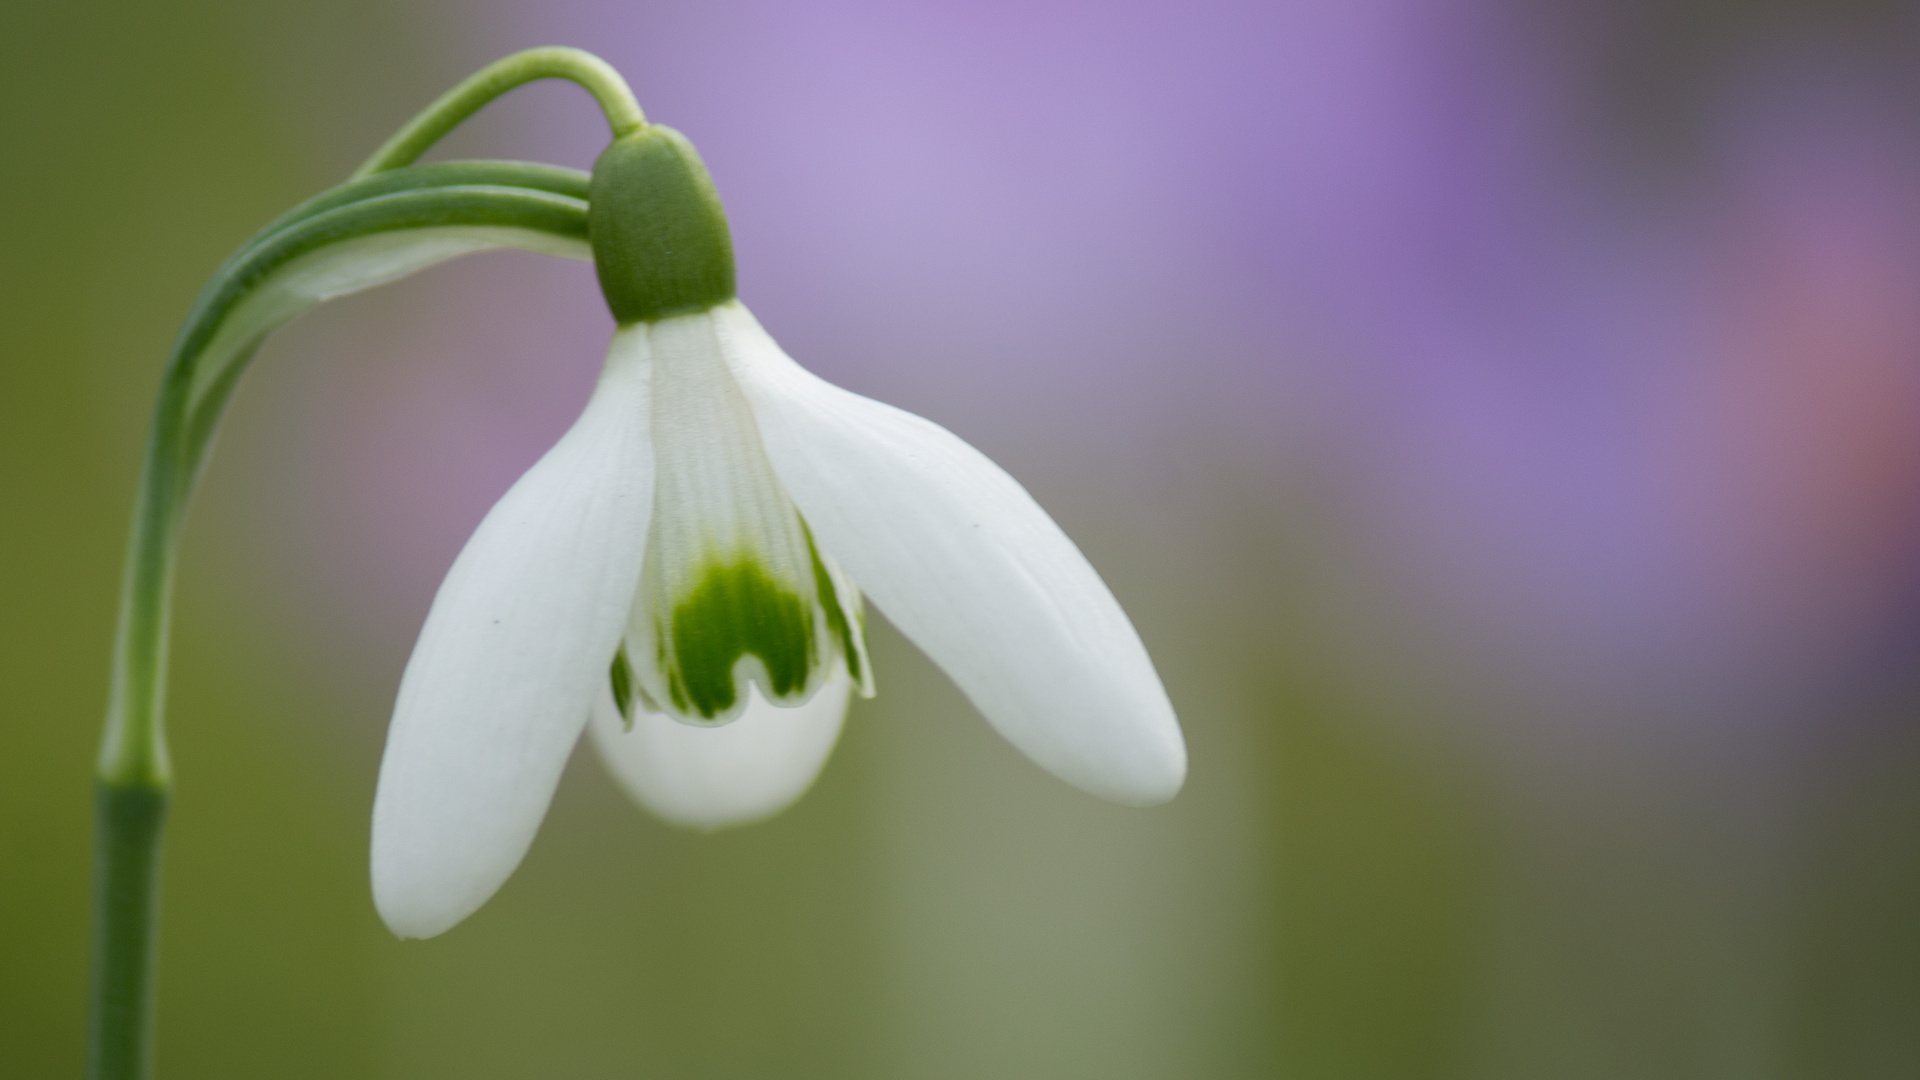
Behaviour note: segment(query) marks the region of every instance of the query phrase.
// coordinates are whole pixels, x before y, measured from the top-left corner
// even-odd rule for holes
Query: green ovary
[[[757,560],[742,558],[728,563],[710,562],[695,589],[673,608],[667,631],[661,638],[661,666],[668,674],[668,689],[676,710],[711,719],[732,708],[738,697],[733,668],[744,655],[755,655],[764,665],[772,699],[786,698],[804,691],[816,658],[810,605],[802,596],[767,573]]]

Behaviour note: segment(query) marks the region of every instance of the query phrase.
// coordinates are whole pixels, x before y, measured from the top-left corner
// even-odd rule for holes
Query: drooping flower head
[[[373,881],[378,909],[399,936],[433,936],[458,922],[495,892],[527,851],[582,727],[635,799],[670,820],[707,829],[754,820],[783,809],[810,785],[836,738],[850,697],[873,694],[862,593],[954,679],[991,724],[1044,768],[1106,799],[1142,806],[1170,799],[1185,778],[1185,749],[1169,701],[1133,628],[1092,567],[1017,482],[971,447],[934,423],[829,385],[790,360],[735,298],[731,236],[715,188],[692,146],[674,130],[649,124],[616,140],[597,162],[588,194],[588,239],[603,292],[617,323],[604,373],[578,422],[486,515],[439,590],[401,684],[374,807]]]

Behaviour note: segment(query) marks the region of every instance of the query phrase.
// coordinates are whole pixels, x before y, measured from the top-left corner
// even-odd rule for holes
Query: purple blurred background
[[[1526,718],[1618,727],[1656,701],[1684,702],[1699,742],[1654,719],[1630,735],[1715,755],[1723,738],[1773,740],[1823,696],[1906,651],[1916,596],[1919,446],[1920,133],[1914,128],[1911,17],[1784,11],[1686,39],[1659,5],[1565,5],[1554,12],[1488,2],[1162,5],[615,4],[498,5],[458,44],[476,58],[546,39],[587,44],[628,72],[652,115],[693,135],[716,173],[736,224],[745,299],[801,360],[835,381],[936,417],[994,450],[1060,473],[1063,486],[1106,483],[1140,496],[1172,574],[1207,573],[1208,526],[1166,493],[1228,464],[1261,500],[1303,498],[1330,520],[1387,616],[1370,628],[1408,647],[1539,697]],[[405,326],[327,325],[385,354],[431,352],[440,362],[312,373],[350,400],[348,428],[321,412],[349,462],[327,461],[320,503],[289,512],[334,560],[320,595],[395,603],[398,641],[470,523],[569,420],[591,379],[608,327],[580,269],[484,275],[499,299],[476,299],[463,267],[407,297]],[[454,148],[588,165],[603,134],[571,88],[542,87],[502,105]]]
[[[746,302],[795,358],[832,381],[938,420],[1007,465],[1081,543],[1135,617],[1186,723],[1195,765],[1180,801],[1145,815],[1092,806],[1022,764],[906,644],[882,632],[879,700],[856,711],[846,747],[801,809],[740,838],[688,839],[636,818],[588,767],[576,768],[527,869],[473,925],[423,948],[388,943],[345,891],[355,968],[327,985],[368,999],[378,1037],[343,1057],[364,1075],[520,1075],[556,1068],[694,1076],[1899,1077],[1920,1068],[1920,250],[1920,8],[1890,3],[1363,1],[1266,3],[410,2],[377,11],[195,15],[225,29],[212,49],[257,96],[292,198],[336,181],[412,111],[471,69],[521,46],[574,43],[618,66],[650,114],[696,142],[728,201]],[[328,307],[277,337],[235,410],[204,500],[185,587],[283,695],[300,698],[280,737],[321,776],[311,813],[356,845],[393,686],[437,581],[484,510],[573,420],[611,332],[588,267],[490,255]],[[577,89],[542,84],[503,101],[447,143],[446,154],[591,164],[605,128]],[[218,1024],[186,1009],[176,1060],[219,1073]],[[212,267],[180,263],[183,295]]]

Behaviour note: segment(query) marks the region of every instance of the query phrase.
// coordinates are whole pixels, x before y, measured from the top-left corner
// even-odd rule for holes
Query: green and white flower
[[[600,59],[577,49],[541,46],[480,69],[414,116],[344,183],[296,206],[239,247],[203,289],[174,344],[155,405],[129,543],[98,767],[94,947],[88,1050],[90,1076],[137,1077],[149,1072],[160,841],[173,784],[164,713],[172,575],[188,505],[228,401],[268,335],[305,310],[469,253],[506,247],[593,261],[617,327],[600,381],[575,426],[493,507],[447,574],[402,680],[374,804],[372,871],[376,907],[396,935],[421,938],[445,931],[483,904],[522,860],[583,727],[636,800],[674,822],[710,829],[773,815],[806,790],[832,748],[852,694],[872,695],[862,590],[958,684],[993,725],[1043,767],[1092,792],[1132,805],[1171,799],[1185,778],[1185,746],[1167,697],[1132,626],[1085,559],[1019,485],[979,453],[933,423],[831,386],[794,365],[735,298],[733,256],[725,215],[704,167],[684,137],[648,122],[622,78]],[[546,78],[570,79],[594,95],[614,138],[592,173],[504,160],[415,164],[440,139],[501,94]]]
[[[1172,798],[1185,778],[1185,747],[1169,701],[1133,626],[1087,561],[1019,483],[938,424],[830,385],[792,362],[733,295],[732,252],[717,197],[691,146],[669,129],[652,126],[611,146],[595,168],[588,210],[594,257],[618,325],[599,384],[575,426],[492,508],[441,585],[402,681],[376,794],[372,864],[377,907],[401,937],[437,935],[482,905],[526,853],[583,726],[620,782],[643,804],[669,820],[707,829],[758,819],[783,809],[809,786],[835,741],[850,696],[873,694],[861,593],[948,673],[994,727],[1045,769],[1099,796],[1139,806]]]

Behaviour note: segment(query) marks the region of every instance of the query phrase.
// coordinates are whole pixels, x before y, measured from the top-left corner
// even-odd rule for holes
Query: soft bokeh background
[[[172,332],[216,262],[270,216],[338,180],[413,110],[481,63],[528,44],[581,44],[627,72],[649,113],[697,141],[730,205],[747,301],[792,354],[832,380],[937,419],[1008,465],[1076,537],[1135,617],[1187,726],[1193,774],[1177,802],[1145,813],[1105,806],[1046,777],[993,736],[943,678],[889,629],[875,634],[881,697],[860,705],[816,790],[774,823],[703,838],[645,819],[582,757],[520,874],[476,917],[434,942],[393,942],[366,897],[365,833],[386,708],[438,576],[490,502],[566,427],[590,386],[609,327],[587,268],[516,254],[482,256],[317,312],[275,338],[237,401],[186,540],[171,708],[180,785],[167,856],[158,1064],[173,1077],[1487,1077],[1887,1078],[1920,1075],[1920,16],[1912,6],[1849,0],[994,2],[496,0],[492,3],[8,0],[0,20],[0,1076],[74,1076],[81,1064],[91,759],[144,418]],[[451,140],[446,153],[590,163],[603,134],[584,94],[548,85],[519,93]]]

